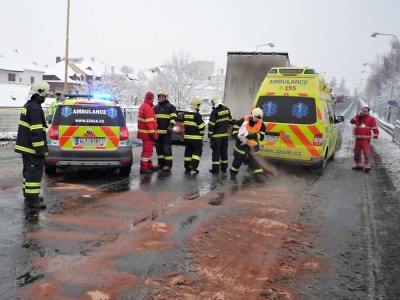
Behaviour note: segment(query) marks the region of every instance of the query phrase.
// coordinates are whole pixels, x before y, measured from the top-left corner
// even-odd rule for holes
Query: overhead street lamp
[[[275,46],[273,43],[268,43],[266,44],[261,44],[256,46],[256,53],[258,49],[258,48],[262,46],[268,46],[272,48]]]
[[[396,68],[397,59],[397,53],[395,52],[393,60],[393,67],[391,81],[391,89],[390,98],[393,99],[394,89],[394,84]],[[375,32],[371,34],[371,37],[375,37],[379,35],[383,35],[390,36],[394,37],[396,41],[396,46],[395,50],[398,50],[399,48],[399,41],[396,35],[392,34],[388,34]]]
[[[65,59],[65,63],[64,86],[64,93],[67,93],[68,91],[68,68],[69,64],[68,63],[69,59],[68,55],[69,45],[69,26],[70,8],[70,0],[68,0],[67,13],[67,22],[66,41]]]

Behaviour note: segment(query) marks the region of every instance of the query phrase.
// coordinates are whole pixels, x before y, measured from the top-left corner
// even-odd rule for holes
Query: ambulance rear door
[[[314,157],[320,157],[320,149],[315,146],[315,140],[320,132],[316,124],[318,111],[316,105],[315,98],[307,96],[300,96],[294,93],[290,94],[286,93],[283,95],[270,95],[260,96],[257,103],[257,107],[259,107],[263,110],[264,114],[263,120],[266,125],[266,135],[264,140],[261,144],[261,155],[270,158],[274,158],[286,160],[300,160],[307,161]]]

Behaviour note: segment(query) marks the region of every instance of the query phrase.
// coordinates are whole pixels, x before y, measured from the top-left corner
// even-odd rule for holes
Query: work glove
[[[152,134],[150,135],[153,142],[156,142],[157,140],[156,136]]]
[[[173,130],[174,125],[170,124],[172,125],[168,125],[170,126],[166,128],[168,129],[166,129],[168,133],[172,133],[172,128]]]
[[[246,136],[246,139],[257,139],[257,134],[253,133],[249,134]]]

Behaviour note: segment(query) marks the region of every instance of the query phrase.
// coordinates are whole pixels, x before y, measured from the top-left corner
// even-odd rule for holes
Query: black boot
[[[195,173],[199,173],[199,170],[191,165],[189,166],[189,170],[195,172]]]
[[[44,202],[43,203],[39,197],[38,199],[34,200],[25,200],[25,205],[32,208],[37,208],[44,209],[46,208],[46,204]]]
[[[215,174],[219,174],[219,169],[213,168],[209,170],[209,172]]]
[[[237,178],[236,179],[237,173],[237,172],[230,170],[230,176],[231,180],[236,180]]]

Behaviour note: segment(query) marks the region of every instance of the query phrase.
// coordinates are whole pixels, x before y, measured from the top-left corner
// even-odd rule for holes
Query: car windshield
[[[275,96],[261,96],[258,102],[258,106],[263,110],[264,114],[263,121],[266,122],[280,123],[303,124],[312,124],[316,123],[316,106],[314,98],[306,97]]]
[[[92,125],[117,126],[125,126],[125,122],[120,107],[108,106],[98,106],[76,105],[73,106],[67,105],[61,107],[56,111],[59,115],[59,125]]]

